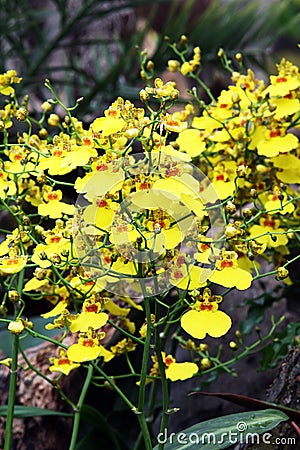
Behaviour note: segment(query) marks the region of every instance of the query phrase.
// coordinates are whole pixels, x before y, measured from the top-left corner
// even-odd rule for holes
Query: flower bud
[[[234,351],[237,350],[238,346],[239,345],[235,342],[233,341],[232,340],[229,344],[230,349]]]
[[[146,65],[147,70],[151,71],[154,70],[154,62],[151,60],[149,60]]]
[[[243,211],[243,216],[248,219],[249,218],[251,218],[253,214],[252,210],[250,209],[252,208],[245,208]]]
[[[245,164],[241,164],[237,167],[236,172],[237,170],[237,176],[240,178],[245,178],[245,177],[247,174],[247,166],[243,165]]]
[[[204,370],[209,369],[211,367],[211,363],[209,359],[207,358],[202,358],[201,362],[200,360],[201,369]]]
[[[52,109],[52,106],[50,102],[49,101],[45,101],[41,106],[42,110],[47,113],[48,111],[49,113]]]
[[[199,350],[203,352],[208,351],[208,346],[207,344],[203,344],[203,343],[199,345]]]
[[[58,115],[56,114],[51,114],[48,119],[48,124],[53,127],[58,126],[58,125],[60,121],[60,119]]]
[[[183,44],[187,44],[188,40],[187,36],[185,35],[181,35],[180,39],[180,43]]]
[[[168,70],[171,72],[176,72],[178,71],[180,66],[180,62],[177,60],[169,60],[168,63]]]
[[[146,102],[150,100],[150,96],[148,92],[144,89],[142,89],[139,94],[140,95],[140,99],[142,102]]]
[[[64,118],[64,121],[66,125],[70,125],[71,121],[69,116],[67,114]]]
[[[56,253],[52,253],[50,256],[50,261],[54,264],[60,264],[61,262],[61,256],[60,258],[59,254]]]
[[[236,207],[232,201],[228,201],[225,206],[226,211],[231,214],[234,214],[236,211]]]
[[[282,280],[288,277],[289,275],[289,271],[284,267],[278,267],[277,270],[277,279]]]
[[[239,52],[235,54],[235,59],[239,62],[241,62],[243,58],[242,54]]]
[[[237,231],[236,227],[231,224],[230,224],[225,227],[225,234],[226,238],[230,239],[231,238],[237,235],[238,233],[238,229]]]
[[[45,279],[46,275],[47,275],[47,271],[44,269],[40,268],[36,268],[33,275],[39,280],[41,280]]]
[[[224,50],[221,48],[220,48],[217,54],[218,57],[220,58],[224,57]]]
[[[29,226],[31,222],[29,217],[27,216],[23,216],[22,219],[22,223],[25,225]]]
[[[20,298],[19,294],[17,290],[9,290],[8,292],[8,296],[9,300],[13,303],[17,303],[18,302]]]
[[[18,121],[25,121],[27,117],[27,112],[26,108],[22,107],[20,108],[19,108],[16,112],[15,116]]]
[[[13,334],[14,334],[18,335],[22,333],[24,329],[25,328],[22,320],[20,319],[16,320],[18,321],[11,321],[8,326],[8,330]]]

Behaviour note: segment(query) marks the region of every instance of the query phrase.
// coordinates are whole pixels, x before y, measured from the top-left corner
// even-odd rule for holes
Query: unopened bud
[[[236,170],[237,172],[237,176],[240,178],[244,178],[247,174],[247,166],[246,166],[243,164],[242,164],[238,166]]]
[[[177,72],[179,70],[180,66],[180,62],[177,60],[169,60],[168,63],[168,70],[171,72]]]
[[[209,369],[211,367],[211,363],[209,359],[208,358],[204,358],[200,361],[201,369],[204,370]]]
[[[22,333],[25,327],[24,326],[22,319],[18,319],[17,321],[11,321],[8,326],[8,330],[13,334],[14,334],[18,335]]]
[[[9,300],[13,303],[17,303],[19,301],[20,297],[20,296],[17,290],[9,290],[8,292],[8,296]]]
[[[48,131],[44,128],[43,128],[39,130],[39,135],[41,139],[46,139],[48,136]]]
[[[203,343],[199,345],[200,352],[201,351],[203,352],[208,351],[208,346],[207,344],[203,344]]]
[[[27,117],[27,112],[26,108],[22,107],[20,108],[16,111],[16,112],[15,116],[17,120],[21,121],[25,121]]]
[[[152,71],[154,68],[154,62],[151,60],[149,60],[146,65],[146,68],[150,71]]]
[[[60,254],[54,253],[50,255],[50,259],[53,264],[60,264],[61,262],[61,257],[58,255]]]
[[[44,112],[50,112],[52,110],[52,106],[50,102],[49,101],[45,101],[41,106],[41,108],[42,108]]]
[[[224,50],[221,48],[220,48],[217,54],[218,57],[220,58],[224,57]]]
[[[188,39],[186,35],[181,35],[180,39],[180,43],[182,44],[186,44],[188,41]]]
[[[226,204],[225,208],[228,213],[233,214],[236,212],[236,207],[232,201],[228,201]]]
[[[253,214],[253,213],[251,209],[252,208],[245,208],[243,211],[243,216],[246,218],[251,218]]]
[[[49,125],[54,127],[58,125],[60,121],[60,119],[58,115],[56,114],[51,114],[48,119],[48,123]]]
[[[148,92],[146,90],[142,89],[139,94],[140,95],[140,99],[142,102],[146,102],[150,100],[150,96]]]
[[[238,346],[239,345],[235,342],[233,341],[232,340],[229,344],[230,349],[234,351],[237,350]]]
[[[70,125],[71,121],[69,116],[67,114],[64,118],[64,121],[66,125]]]
[[[40,268],[36,268],[33,275],[39,280],[43,280],[46,276],[47,275],[47,271],[44,269]]]
[[[277,279],[282,280],[288,277],[289,275],[289,271],[284,267],[278,267],[277,270]]]

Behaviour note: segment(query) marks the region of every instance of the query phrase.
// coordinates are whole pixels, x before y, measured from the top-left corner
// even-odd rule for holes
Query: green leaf
[[[244,442],[247,436],[250,443],[252,435],[255,444],[257,441],[257,436],[270,430],[280,423],[289,419],[287,415],[280,411],[272,409],[268,409],[260,411],[232,414],[205,421],[194,425],[176,434],[169,437],[164,434],[158,436],[160,443],[165,442],[164,450],[200,450],[214,450],[216,449],[221,450],[239,442]],[[158,450],[158,445],[153,449]]]
[[[264,370],[271,368],[277,367],[280,362],[284,359],[287,354],[289,346],[295,344],[295,337],[299,335],[300,331],[300,322],[296,322],[294,323],[289,323],[285,329],[279,332],[274,335],[273,340],[268,346],[263,349],[263,356],[261,362],[261,369]]]
[[[53,410],[46,409],[29,406],[19,405],[15,405],[14,410],[14,417],[17,418],[33,417],[40,416],[56,416],[73,417],[73,414],[69,413],[61,412]],[[2,416],[6,417],[7,413],[7,407],[6,405],[4,406],[0,406],[0,416]]]
[[[108,443],[102,440],[100,440],[98,435],[96,431],[92,430],[84,435],[84,436],[76,445],[75,450],[87,450],[85,449],[93,450],[97,450],[100,448],[106,448],[104,447],[108,445]]]
[[[243,406],[246,408],[254,410],[261,410],[269,408],[275,409],[283,412],[288,415],[290,419],[299,422],[300,420],[300,411],[282,405],[269,402],[250,397],[243,395],[228,393],[218,392],[214,393],[202,392],[191,392],[189,395],[198,394],[220,398],[227,401]]]
[[[265,315],[265,308],[264,306],[256,305],[252,305],[249,309],[247,316],[247,317],[240,325],[240,330],[242,334],[248,334],[252,332],[255,326],[259,325],[258,324],[263,322]]]

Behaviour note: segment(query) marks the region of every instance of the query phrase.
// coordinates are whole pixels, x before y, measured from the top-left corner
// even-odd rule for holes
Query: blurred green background
[[[142,85],[139,76],[139,61],[136,46],[149,49],[149,55],[154,62],[157,73],[164,72],[168,58],[174,57],[167,46],[164,37],[169,36],[171,42],[177,41],[183,33],[187,35],[191,46],[198,45],[202,48],[204,69],[203,76],[214,91],[220,90],[225,82],[216,53],[222,46],[231,58],[238,51],[243,53],[246,64],[264,73],[271,68],[283,55],[299,61],[297,43],[300,20],[300,0],[172,0],[152,0],[150,8],[147,0],[22,0],[0,0],[1,9],[0,20],[1,45],[0,50],[0,72],[15,68],[23,79],[22,89],[31,95],[31,108],[39,109],[42,101],[50,95],[43,85],[45,78],[49,78],[56,91],[67,105],[73,105],[76,98],[85,97],[77,114],[81,118],[89,120],[99,113],[119,95],[133,100],[138,98],[138,88]]]

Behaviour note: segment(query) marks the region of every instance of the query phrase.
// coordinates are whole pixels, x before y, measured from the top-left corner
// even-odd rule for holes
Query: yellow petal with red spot
[[[56,372],[61,373],[67,376],[68,376],[71,371],[81,366],[80,365],[79,363],[74,363],[66,358],[65,359],[65,363],[63,360],[59,360],[53,365],[49,367],[50,372]]]
[[[8,274],[12,274],[20,272],[26,265],[27,261],[27,256],[16,256],[8,257],[10,256],[5,256],[1,258],[0,259],[0,272],[2,272]]]

